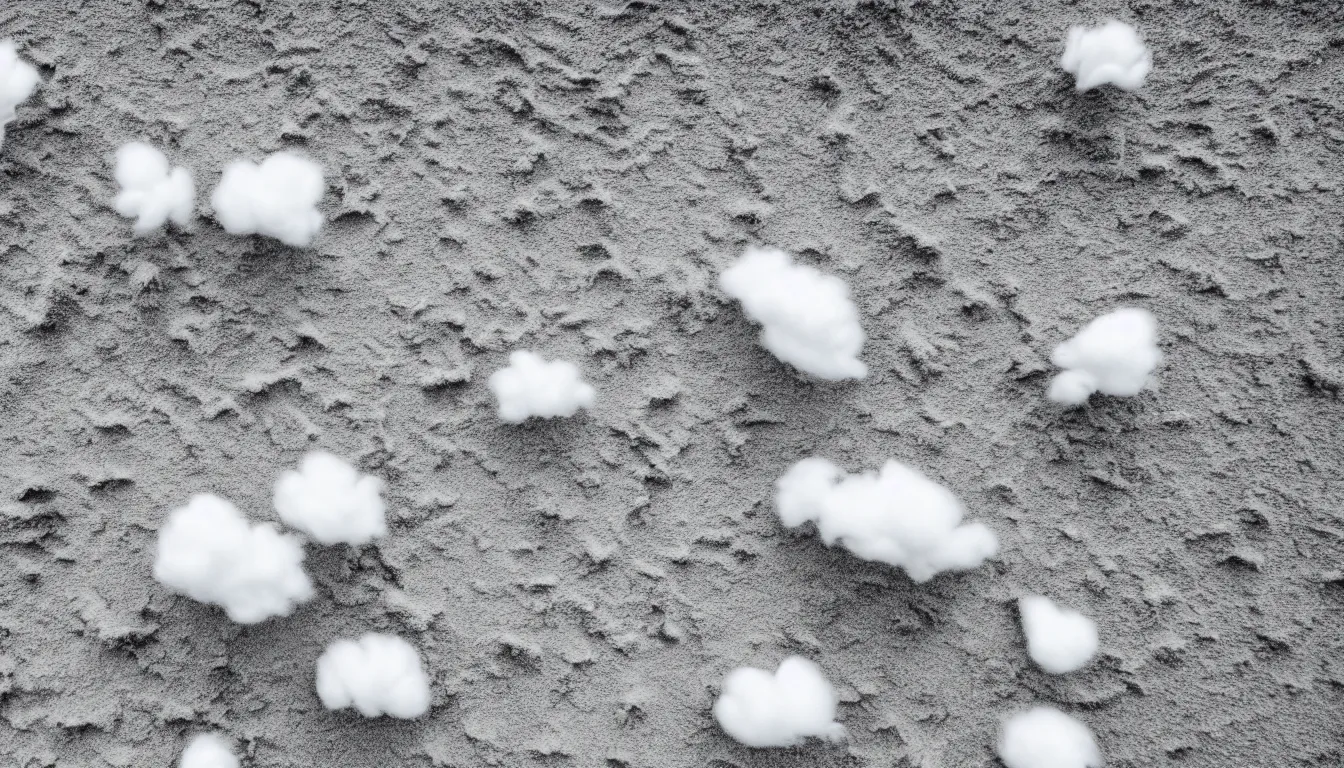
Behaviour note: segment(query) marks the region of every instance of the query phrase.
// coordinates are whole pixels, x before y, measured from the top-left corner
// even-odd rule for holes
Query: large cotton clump
[[[1052,674],[1064,674],[1082,668],[1096,653],[1099,642],[1096,626],[1089,618],[1077,612],[1060,608],[1047,597],[1031,596],[1019,599],[1019,613],[1030,657],[1041,668]]]
[[[381,497],[382,481],[377,477],[360,474],[352,465],[329,453],[315,452],[305,456],[298,471],[285,471],[276,483],[273,497],[275,509],[286,524],[303,532],[325,545],[344,543],[359,546],[387,533],[384,502]]]
[[[1155,318],[1147,310],[1127,308],[1118,310],[1094,319],[1072,338],[1056,347],[1050,360],[1057,366],[1066,369],[1052,380],[1047,396],[1052,401],[1070,405],[1082,404],[1095,392],[1116,396],[1132,396],[1138,394],[1148,383],[1153,372],[1163,357],[1157,346],[1157,326]]]
[[[317,661],[316,688],[323,705],[330,710],[353,707],[366,717],[390,716],[407,719],[418,717],[428,711],[431,697],[428,678],[423,668],[419,654],[410,644],[395,636],[371,633],[362,636],[358,641],[340,640],[329,646]]]
[[[1082,92],[1109,83],[1125,91],[1134,91],[1142,86],[1151,68],[1152,62],[1150,53],[1135,29],[1126,23],[1112,20],[1099,27],[1090,28],[1075,26],[1070,29],[1065,49],[1059,66],[1076,77],[1076,90]]]
[[[1084,724],[1052,708],[1038,707],[1009,719],[1002,728],[999,745],[999,756],[1007,768],[1098,768],[1102,765],[1101,755],[1090,731]]]
[[[11,41],[0,41],[0,145],[4,144],[5,126],[16,118],[16,107],[29,98],[40,81],[39,73],[33,66],[19,59],[15,44]]]
[[[191,173],[182,167],[171,168],[165,155],[154,147],[142,142],[132,142],[122,146],[117,152],[114,176],[121,189],[114,202],[115,210],[124,217],[137,219],[132,228],[135,234],[142,235],[157,229],[170,221],[179,227],[186,227],[190,222],[194,206],[195,189]]]
[[[228,744],[221,738],[213,734],[203,734],[196,737],[182,753],[179,763],[179,768],[239,768],[240,764],[239,760],[232,752]]]
[[[322,170],[316,163],[290,152],[276,152],[258,164],[244,160],[234,162],[227,166],[220,182],[212,194],[211,203],[218,221],[228,233],[238,235],[258,234],[275,238],[290,247],[307,247],[322,227],[322,216],[316,207],[325,190]]]
[[[783,661],[774,675],[764,670],[747,667],[735,669],[725,678],[722,693],[714,705],[713,714],[724,731],[740,743],[757,748],[794,746],[810,736],[835,741],[845,738],[845,728],[835,720],[838,696],[817,665],[800,657],[791,657]]]
[[[761,344],[780,360],[808,373],[827,380],[862,379],[867,375],[867,366],[857,358],[865,340],[857,308],[851,300],[848,285],[837,277],[826,275],[807,265],[794,265],[788,253],[775,249],[749,248],[720,278],[720,286],[730,296],[740,301],[747,316],[762,325]]]
[[[175,510],[159,534],[157,559],[154,564],[154,578],[166,586],[199,601],[223,607],[230,619],[243,624],[257,623],[274,616],[286,616],[314,594],[311,584],[302,567],[304,555],[300,542],[294,537],[280,534],[272,524],[250,525],[230,502],[210,494],[198,494],[191,498],[186,507]]]
[[[962,524],[963,508],[958,499],[948,490],[911,467],[889,460],[878,473],[846,474],[827,459],[811,458],[800,461],[777,481],[776,507],[782,523],[791,528],[813,520],[827,546],[838,542],[858,557],[901,567],[914,582],[926,582],[942,571],[974,569],[998,552],[998,542],[994,533],[981,523]]]
[[[492,373],[487,384],[498,400],[498,415],[501,420],[508,423],[520,423],[532,417],[548,418],[573,416],[580,408],[591,408],[595,401],[595,389],[582,381],[580,371],[574,364],[564,361],[546,361],[536,353],[518,350],[510,355],[509,366]]]

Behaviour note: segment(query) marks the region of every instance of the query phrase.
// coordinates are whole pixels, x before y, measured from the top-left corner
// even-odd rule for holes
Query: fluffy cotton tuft
[[[1095,392],[1116,396],[1132,396],[1138,394],[1149,381],[1153,371],[1162,360],[1162,355],[1157,346],[1157,323],[1151,313],[1141,309],[1125,308],[1096,318],[1072,338],[1056,347],[1051,358],[1054,365],[1067,369],[1052,380],[1047,396],[1052,401],[1070,405],[1082,404]]]
[[[311,584],[302,567],[304,554],[298,539],[280,534],[272,524],[250,525],[230,502],[210,494],[198,494],[191,498],[186,507],[175,510],[159,534],[157,559],[154,564],[154,577],[161,583],[198,601],[223,607],[230,619],[243,624],[257,623],[274,616],[286,616],[314,594]]]
[[[1089,729],[1082,723],[1052,708],[1038,707],[1009,719],[1002,728],[999,745],[999,756],[1007,768],[1099,768],[1102,763],[1100,752]]]
[[[4,144],[5,126],[16,117],[16,106],[29,98],[40,81],[39,73],[33,66],[19,59],[15,44],[11,41],[0,41],[0,145]]]
[[[325,190],[322,170],[316,163],[290,152],[278,152],[269,156],[258,165],[249,161],[235,161],[226,168],[219,184],[212,194],[211,203],[218,221],[228,233],[238,235],[259,234],[275,238],[292,247],[307,247],[322,227],[322,216],[316,207]]]
[[[360,474],[352,465],[329,453],[315,452],[305,456],[298,471],[287,471],[277,480],[273,498],[275,509],[286,524],[307,534],[320,543],[327,545],[342,543],[359,546],[386,534],[385,509],[381,496],[382,482],[378,477]]]
[[[859,312],[851,300],[848,285],[837,277],[826,275],[807,265],[794,265],[788,253],[775,249],[751,248],[720,276],[720,286],[730,296],[740,301],[747,316],[763,326],[761,344],[779,359],[805,372],[827,380],[861,379],[867,376],[867,366],[857,358],[866,338],[859,322]]]
[[[1034,662],[1047,672],[1054,674],[1064,674],[1082,668],[1096,653],[1099,642],[1095,623],[1078,612],[1060,608],[1047,597],[1032,596],[1019,599],[1019,612],[1030,656]]]
[[[574,364],[564,361],[547,362],[537,354],[526,351],[518,351],[510,354],[510,365],[491,374],[487,384],[499,402],[498,413],[501,420],[508,423],[520,423],[532,417],[548,418],[573,416],[580,408],[591,408],[595,401],[595,389],[582,381],[580,371]]]
[[[203,734],[196,737],[182,753],[179,763],[179,768],[239,768],[240,762],[223,739],[213,734]]]
[[[848,475],[826,459],[810,458],[799,462],[777,481],[776,509],[785,527],[794,527],[813,520],[827,545],[839,543],[858,557],[901,567],[914,582],[924,583],[942,571],[974,569],[998,552],[998,542],[994,533],[981,523],[962,524],[963,508],[958,499],[948,490],[912,468],[895,461],[888,461],[879,472]]]
[[[740,743],[757,748],[794,746],[810,736],[835,741],[845,738],[845,727],[834,721],[839,697],[816,664],[800,657],[790,657],[784,661],[773,675],[762,669],[746,667],[735,669],[725,679],[722,693],[714,705],[713,714],[724,731]]]
[[[129,218],[137,218],[132,230],[139,236],[161,227],[169,221],[182,228],[190,223],[194,205],[195,189],[191,173],[183,168],[170,168],[167,158],[157,149],[143,142],[131,142],[121,147],[116,155],[115,178],[122,189],[115,199],[114,206],[119,215]]]
[[[406,719],[418,717],[428,711],[431,698],[428,679],[416,649],[399,637],[369,632],[356,641],[342,640],[330,645],[317,661],[316,686],[319,697],[326,708],[335,710],[352,706],[366,717],[389,716]]]
[[[1090,28],[1075,26],[1070,29],[1065,50],[1059,63],[1062,68],[1076,77],[1076,91],[1082,92],[1110,83],[1125,91],[1135,91],[1142,86],[1151,68],[1152,60],[1149,51],[1135,29],[1126,23],[1112,20],[1098,27]]]

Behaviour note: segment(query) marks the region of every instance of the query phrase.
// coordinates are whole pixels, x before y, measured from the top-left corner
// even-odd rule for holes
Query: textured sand
[[[549,3],[14,0],[0,8],[0,28],[45,75],[0,153],[0,766],[168,766],[195,731],[220,729],[259,767],[586,766],[991,766],[998,719],[1034,703],[1052,703],[1088,723],[1112,766],[1339,766],[1344,759],[1344,421],[1341,417],[1344,252],[1344,14],[1327,2],[1093,3]],[[292,617],[246,628],[151,581],[154,538],[168,511],[196,491],[223,493],[256,520],[269,519],[273,479],[318,445],[347,456],[388,482],[393,533],[374,547],[309,549],[318,596]],[[792,462],[815,451],[854,471],[901,458],[951,486],[1004,543],[994,565],[923,585],[781,529],[770,506],[771,484]],[[715,275],[749,243],[774,244],[852,282],[868,333],[866,382],[827,385],[799,378],[756,344],[757,329],[714,288]],[[722,674],[741,663],[770,668],[793,652],[815,659],[841,690],[848,744],[752,753],[722,735],[708,712]],[[299,148],[327,169],[326,229],[309,252],[226,235],[207,219],[206,198],[227,160]],[[1065,413],[1043,401],[1050,349],[1096,314],[1128,304],[1158,315],[1166,359],[1156,392]],[[374,721],[321,709],[312,668],[326,642],[370,630],[399,633],[423,651],[434,684],[434,709],[420,722]],[[137,241],[111,209],[110,153],[133,138],[146,138],[197,172],[202,215],[193,232]],[[497,421],[484,379],[517,347],[576,361],[600,391],[596,410],[571,420],[507,428]],[[1055,64],[1067,26],[1116,14],[1137,24],[1154,48],[1155,70],[1143,92],[1078,94]],[[1098,620],[1103,652],[1084,672],[1051,678],[1027,660],[1013,600],[1039,591]]]

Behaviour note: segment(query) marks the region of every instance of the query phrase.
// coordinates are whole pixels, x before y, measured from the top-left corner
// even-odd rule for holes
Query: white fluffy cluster
[[[257,623],[271,617],[289,615],[297,605],[309,599],[313,593],[311,583],[302,568],[304,554],[298,539],[279,533],[272,524],[251,525],[229,501],[210,494],[198,494],[191,498],[186,507],[175,510],[159,534],[154,576],[159,582],[198,601],[223,607],[230,619],[243,624]]]
[[[779,359],[805,372],[827,380],[861,379],[867,376],[867,366],[857,358],[865,340],[857,308],[851,300],[848,285],[837,277],[826,275],[807,265],[795,265],[788,253],[775,249],[751,248],[720,276],[720,286],[730,296],[740,301],[747,316],[763,326],[761,344]]]
[[[1053,401],[1070,405],[1082,404],[1095,392],[1116,396],[1132,396],[1138,394],[1149,381],[1153,371],[1161,361],[1162,355],[1157,346],[1157,326],[1155,318],[1147,310],[1126,308],[1096,318],[1072,338],[1056,347],[1050,360],[1057,366],[1066,369],[1052,380],[1047,397]]]
[[[1052,708],[1038,707],[1013,717],[1004,724],[1000,737],[999,756],[1007,768],[1098,768],[1102,764],[1100,752],[1089,729],[1082,723]]]
[[[121,147],[117,152],[114,176],[121,189],[114,202],[115,210],[124,217],[137,219],[132,230],[139,236],[162,227],[169,221],[182,228],[190,223],[194,205],[195,189],[191,173],[182,167],[171,168],[167,159],[161,151],[143,142],[131,142]]]
[[[810,736],[835,741],[845,738],[845,728],[835,720],[838,696],[817,665],[800,657],[791,657],[783,661],[774,675],[764,670],[747,667],[735,669],[725,679],[722,693],[714,705],[713,714],[724,731],[740,743],[757,748],[794,746]]]
[[[879,472],[847,475],[827,459],[809,458],[799,462],[777,481],[776,507],[782,523],[791,528],[813,520],[827,545],[839,543],[859,557],[903,568],[914,582],[926,582],[942,571],[973,569],[998,552],[998,542],[994,533],[981,523],[962,524],[963,506],[951,492],[914,469],[895,461],[888,461]]]
[[[203,734],[198,736],[189,744],[180,757],[179,768],[239,768],[240,762],[223,739],[213,734]]]
[[[1047,597],[1031,596],[1019,599],[1019,613],[1030,657],[1041,668],[1052,674],[1065,674],[1083,667],[1096,653],[1099,642],[1096,626],[1089,618],[1077,612],[1060,608]]]
[[[343,543],[359,546],[386,534],[385,509],[381,496],[382,482],[378,477],[360,474],[352,465],[329,453],[314,452],[305,456],[298,471],[285,471],[276,483],[273,497],[275,509],[286,524],[303,532],[324,545]]]
[[[29,64],[19,59],[16,47],[12,41],[0,41],[0,145],[4,144],[5,126],[15,118],[17,105],[29,98],[40,81],[40,77],[36,69]]]
[[[1081,92],[1110,83],[1125,91],[1135,91],[1142,86],[1151,68],[1152,60],[1149,51],[1135,29],[1126,23],[1112,20],[1098,27],[1090,28],[1075,26],[1070,29],[1065,50],[1060,61],[1060,67],[1075,76],[1077,91]]]
[[[289,152],[276,152],[258,164],[245,160],[232,162],[226,169],[211,198],[216,218],[228,233],[238,235],[259,234],[275,238],[292,247],[307,247],[322,227],[322,217],[316,206],[322,197],[325,187],[321,168],[310,160]]]
[[[488,385],[498,401],[498,415],[501,420],[508,423],[521,423],[532,417],[548,418],[573,416],[580,408],[591,408],[595,401],[595,389],[582,381],[579,369],[572,363],[565,361],[547,362],[537,354],[526,351],[518,351],[510,354],[510,365],[495,372],[489,378]]]
[[[428,678],[423,668],[419,654],[410,644],[395,636],[370,633],[363,635],[358,641],[340,640],[329,646],[317,661],[316,686],[319,697],[326,708],[335,710],[352,706],[366,717],[390,716],[407,719],[418,717],[428,711],[431,699]]]

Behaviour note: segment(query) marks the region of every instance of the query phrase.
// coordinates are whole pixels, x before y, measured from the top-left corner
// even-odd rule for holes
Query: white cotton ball
[[[179,768],[239,768],[240,762],[223,739],[213,734],[203,734],[198,736],[189,744],[180,757]]]
[[[861,379],[867,376],[867,366],[857,358],[866,339],[847,284],[839,278],[823,274],[810,266],[794,264],[788,253],[775,249],[749,248],[720,278],[720,286],[730,296],[740,301],[747,316],[763,326],[760,342],[779,359],[805,372],[827,380]]]
[[[157,557],[154,564],[154,578],[166,586],[198,601],[223,607],[230,619],[238,623],[253,624],[274,616],[286,616],[314,594],[311,584],[302,567],[304,554],[298,539],[279,533],[272,524],[250,525],[231,503],[214,495],[199,494],[191,497],[187,506],[173,511],[159,534]]]
[[[713,708],[713,714],[725,733],[746,746],[760,748],[794,746],[810,736],[835,741],[845,738],[845,727],[834,721],[839,698],[816,664],[800,657],[790,657],[784,661],[773,675],[764,670],[746,667],[734,670],[725,679],[722,692]]]
[[[493,373],[488,380],[488,385],[498,401],[498,418],[507,423],[520,423],[532,417],[547,418],[572,416],[581,408],[590,409],[595,401],[595,389],[582,381],[580,371],[574,364],[564,361],[547,362],[537,354],[526,351],[517,351],[510,355],[508,366]]]
[[[410,644],[395,636],[370,633],[364,635],[357,641],[341,640],[329,645],[317,662],[316,686],[319,697],[326,708],[335,710],[352,706],[366,717],[389,716],[406,719],[418,717],[428,711],[431,697],[428,678],[423,668],[419,654]]]
[[[36,68],[18,58],[16,45],[11,41],[1,41],[0,46],[0,145],[3,145],[5,125],[16,117],[16,106],[29,98],[40,81],[40,76]]]
[[[1064,674],[1082,668],[1097,652],[1099,641],[1096,626],[1089,618],[1077,612],[1060,608],[1047,597],[1032,596],[1019,599],[1019,612],[1030,656],[1037,665],[1051,674]]]
[[[1065,50],[1059,65],[1066,71],[1076,76],[1076,91],[1083,92],[1108,83],[1113,84],[1125,91],[1135,91],[1143,85],[1152,65],[1151,55],[1135,29],[1126,23],[1113,20],[1094,28],[1075,26],[1070,29]]]
[[[1098,768],[1102,765],[1101,755],[1090,731],[1085,725],[1055,709],[1047,707],[1038,707],[1009,719],[1002,728],[999,745],[999,756],[1007,768]]]
[[[288,525],[305,533],[324,545],[343,543],[359,546],[386,534],[385,509],[381,496],[382,482],[378,477],[360,474],[352,465],[329,453],[313,452],[304,457],[299,470],[284,472],[275,485],[273,501],[280,518]]]
[[[277,152],[264,159],[259,165],[245,160],[236,161],[227,166],[210,200],[217,219],[227,233],[238,235],[258,234],[275,238],[292,247],[307,247],[322,227],[323,220],[316,207],[325,190],[322,170],[316,163],[293,153]]]
[[[777,482],[776,507],[783,524],[791,528],[812,519],[827,545],[839,544],[861,558],[902,568],[914,582],[926,582],[942,571],[974,569],[998,552],[997,536],[981,523],[962,523],[963,507],[951,492],[914,469],[893,460],[886,463],[879,473],[845,475],[827,461],[814,458],[799,462]]]
[[[1083,402],[1094,392],[1115,396],[1132,396],[1138,394],[1148,383],[1163,356],[1157,346],[1157,324],[1152,314],[1142,309],[1125,308],[1095,318],[1072,338],[1056,347],[1050,360],[1057,366],[1066,369],[1052,381],[1047,396],[1052,401],[1075,405]]]
[[[137,219],[132,229],[138,236],[159,228],[169,221],[182,228],[189,224],[194,206],[195,187],[190,172],[183,168],[170,169],[167,159],[159,150],[143,142],[131,142],[121,147],[117,152],[114,176],[121,188],[114,202],[115,209],[121,216]]]

